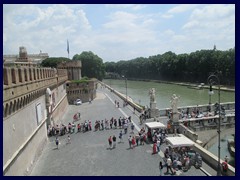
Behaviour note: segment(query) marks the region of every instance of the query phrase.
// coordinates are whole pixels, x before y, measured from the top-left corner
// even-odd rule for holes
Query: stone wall
[[[66,70],[57,70],[49,68],[10,68],[4,67],[3,72],[4,82],[3,111],[4,118],[5,118],[17,112],[31,102],[43,95],[45,95],[46,88],[50,88],[53,89],[58,86],[65,83],[67,79],[67,74]]]
[[[67,103],[66,87],[65,83],[67,79],[67,71],[63,69],[59,70],[48,68],[10,68],[4,67],[3,110],[4,114],[3,123],[3,175],[25,175],[29,171],[41,152],[44,145],[47,141],[47,128],[46,123],[50,110],[50,114],[54,119],[58,119],[63,116],[67,109],[68,101]],[[46,89],[48,88],[52,90],[51,99],[52,103],[50,109],[46,108]]]
[[[96,98],[97,81],[96,79],[92,79],[85,82],[80,82],[82,81],[76,82],[68,81],[66,84],[67,91],[68,101],[70,104],[73,104],[76,99],[81,99],[83,103],[84,102],[88,102],[90,97],[92,100]]]

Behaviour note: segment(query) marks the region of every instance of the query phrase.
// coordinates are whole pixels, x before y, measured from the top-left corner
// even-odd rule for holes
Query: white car
[[[76,99],[75,104],[76,105],[81,105],[82,103],[81,99]]]

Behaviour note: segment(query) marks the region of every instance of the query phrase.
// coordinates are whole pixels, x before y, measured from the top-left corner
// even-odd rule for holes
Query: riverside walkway
[[[74,133],[70,135],[71,139],[71,144],[67,144],[67,135],[59,136],[60,144],[58,149],[56,149],[55,141],[55,137],[50,137],[39,159],[34,166],[30,174],[32,176],[159,176],[159,161],[162,160],[164,146],[163,145],[159,154],[152,155],[152,147],[149,143],[129,150],[128,138],[130,129],[126,135],[123,135],[123,143],[117,143],[116,149],[108,150],[108,137],[115,135],[117,138],[117,142],[120,142],[118,137],[120,130],[119,128],[107,130],[99,131],[94,132],[94,130],[83,133]],[[73,115],[79,111],[81,114],[81,120],[76,122],[75,124],[82,122],[85,120],[91,120],[93,128],[95,120],[101,120],[115,118],[132,116],[132,120],[135,125],[135,131],[141,128],[137,114],[133,114],[132,108],[128,106],[123,108],[122,104],[122,100],[113,93],[103,87],[103,89],[99,88],[97,91],[97,98],[93,100],[91,104],[85,103],[79,106],[70,105],[67,112],[60,121],[66,125],[67,124],[72,121]],[[187,172],[177,171],[176,176],[207,176],[202,170],[191,167]],[[216,172],[203,163],[203,167],[205,171],[215,176]],[[120,108],[116,108],[114,104],[115,100],[120,102]],[[165,176],[172,176],[169,174],[162,174]],[[162,172],[166,172],[165,166]]]

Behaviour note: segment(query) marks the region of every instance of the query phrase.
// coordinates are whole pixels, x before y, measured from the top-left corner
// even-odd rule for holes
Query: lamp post
[[[212,83],[210,79],[210,89],[208,93],[209,95],[209,112],[211,112],[211,97],[214,93],[214,91],[212,89]]]
[[[220,96],[220,81],[218,76],[214,74],[211,74],[208,78],[208,84],[210,85],[209,96],[211,92],[211,95],[213,91],[212,90],[212,85],[214,84],[218,84],[218,111],[219,109],[218,116],[219,114],[218,121],[218,131],[217,129],[218,137],[218,161],[217,172],[217,176],[221,176],[221,172],[220,155],[220,148],[221,150],[220,141],[220,132],[221,134],[220,127],[220,123],[221,113]]]
[[[127,104],[127,78],[125,78],[125,82],[126,92],[126,106]]]

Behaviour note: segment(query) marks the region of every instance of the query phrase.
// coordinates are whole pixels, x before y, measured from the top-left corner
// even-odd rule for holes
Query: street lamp
[[[212,89],[212,83],[210,79],[210,89],[208,93],[209,95],[209,112],[211,112],[211,97],[214,93],[214,91]]]
[[[218,84],[218,111],[219,109],[218,116],[219,114],[218,123],[218,132],[217,130],[218,134],[218,161],[217,172],[217,176],[221,176],[221,172],[220,155],[220,148],[221,150],[220,141],[220,132],[221,134],[220,127],[220,123],[221,113],[220,96],[220,81],[218,76],[214,74],[211,74],[208,78],[208,84],[210,85],[209,96],[211,92],[211,94],[213,94],[212,87],[213,84]]]
[[[127,106],[127,101],[128,103],[127,98],[127,78],[125,78],[125,82],[126,92],[126,104]]]

